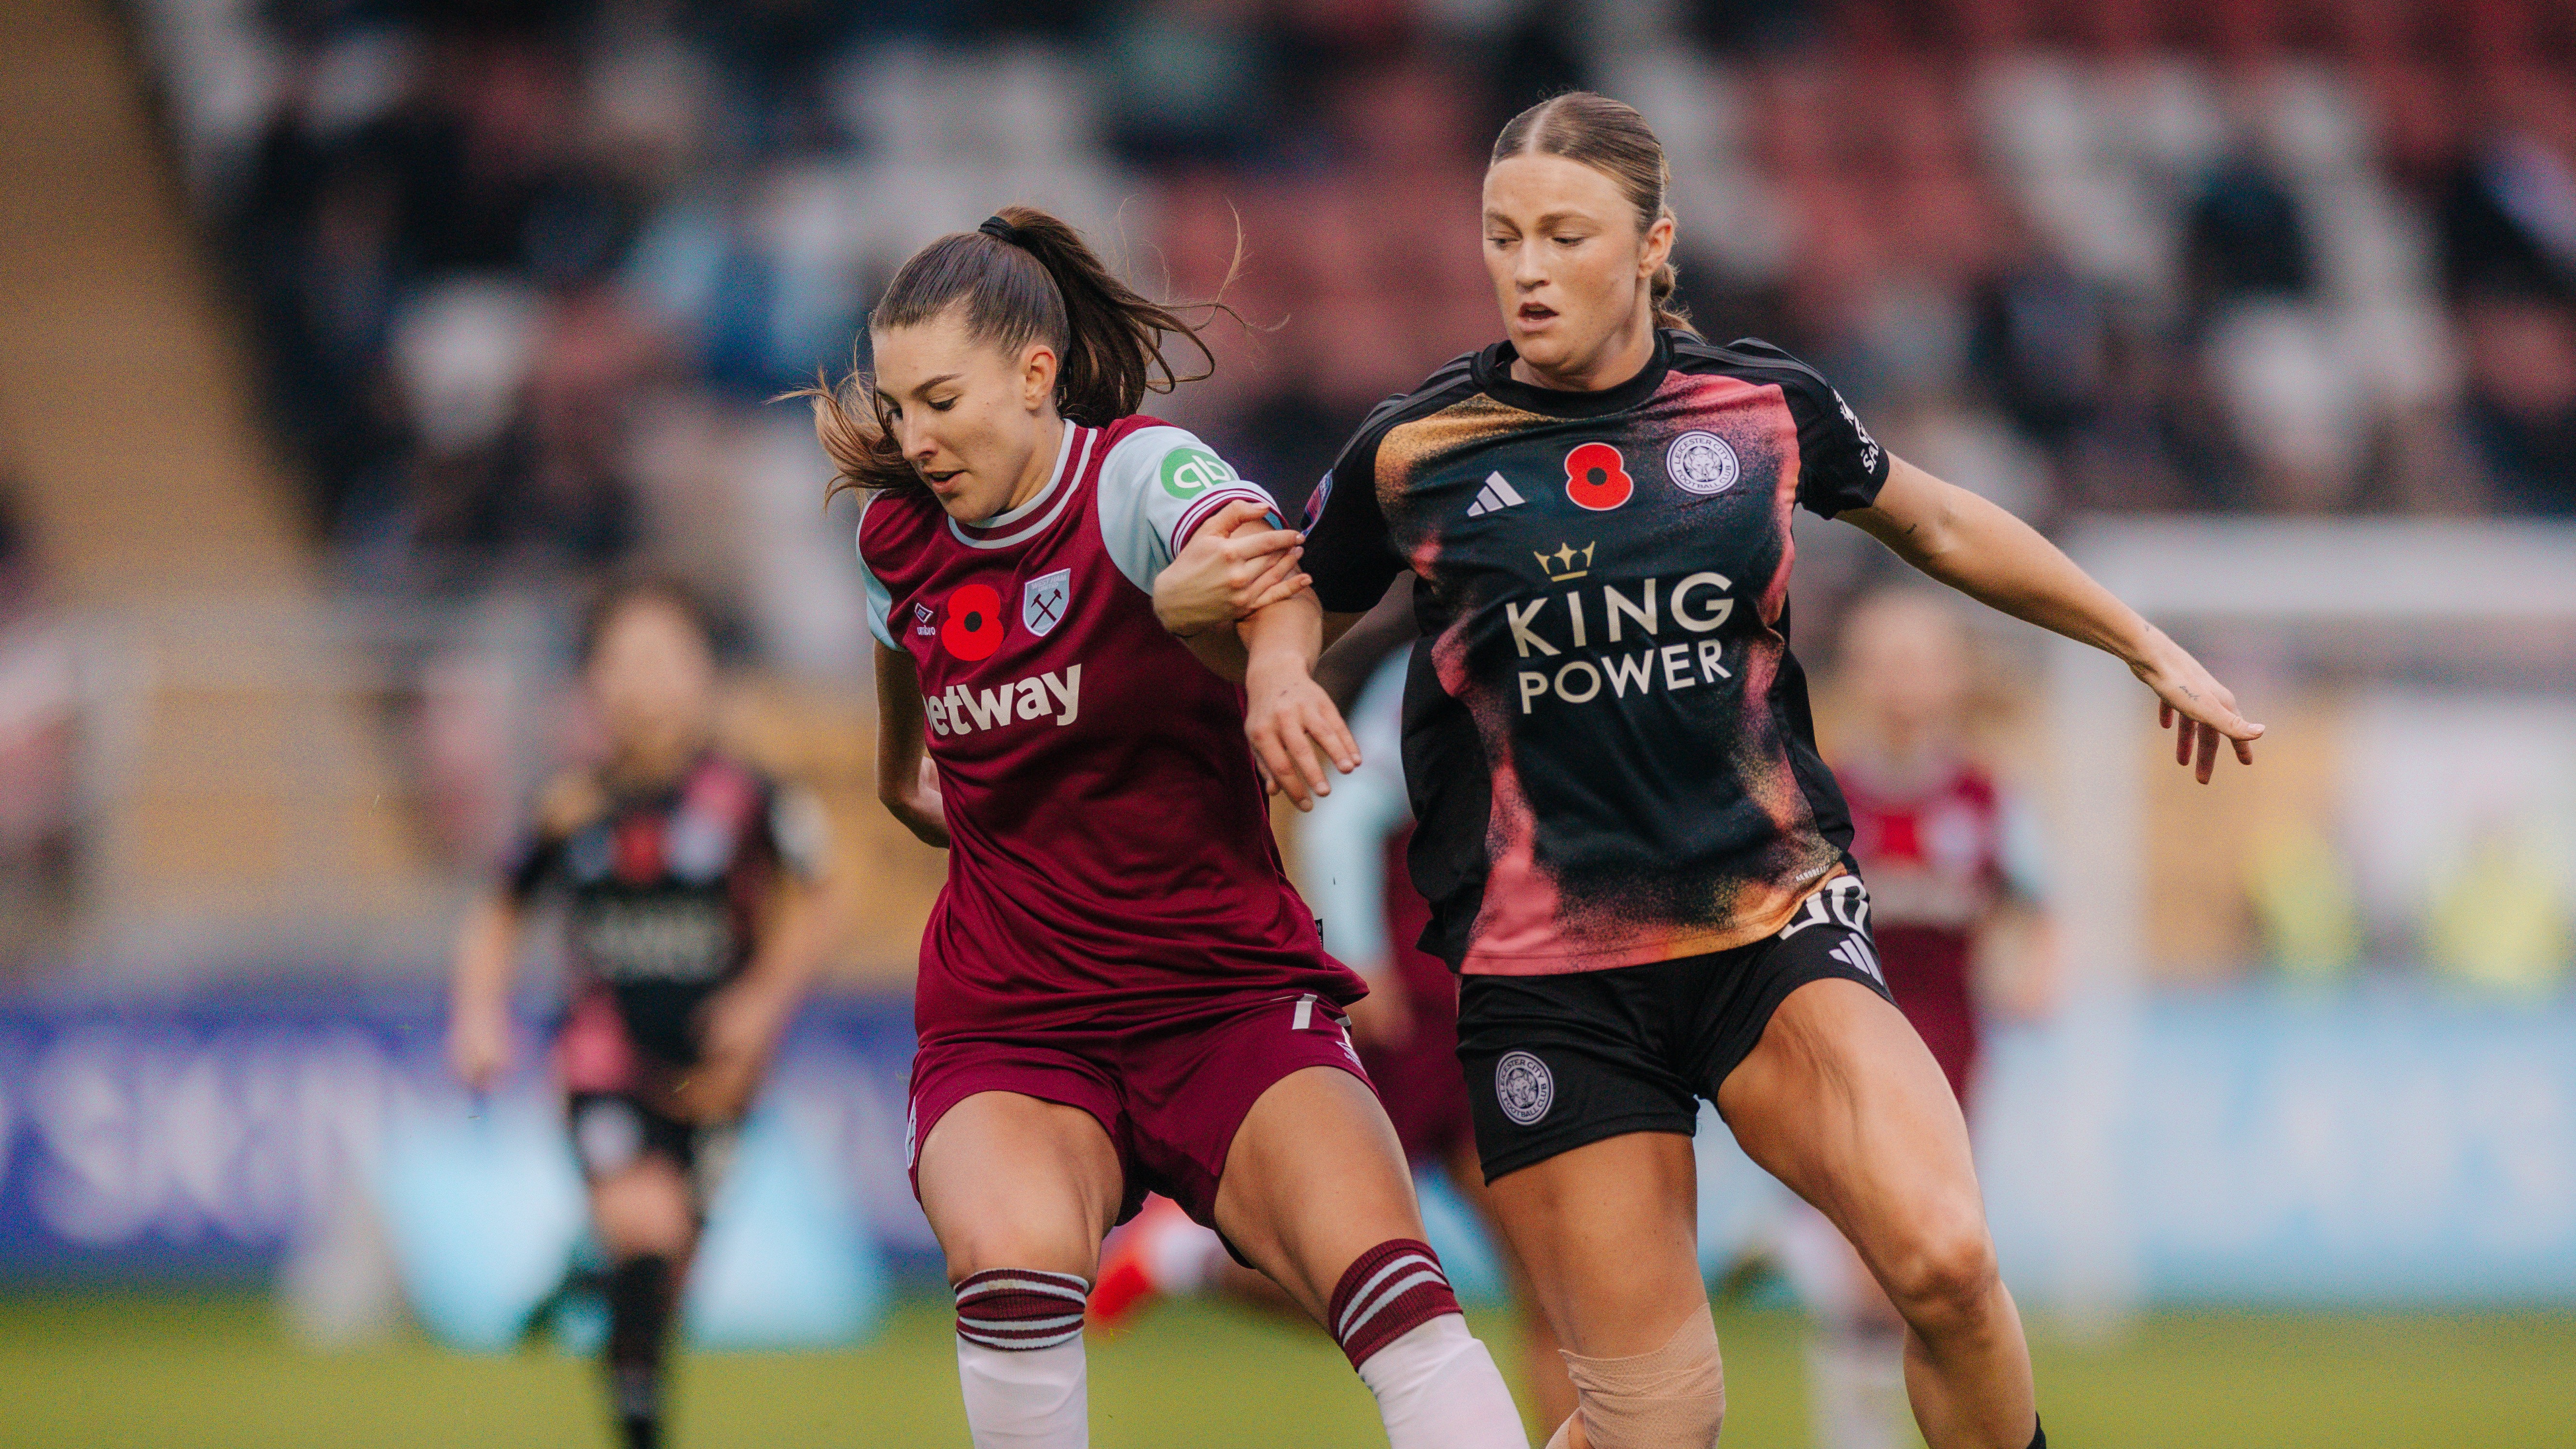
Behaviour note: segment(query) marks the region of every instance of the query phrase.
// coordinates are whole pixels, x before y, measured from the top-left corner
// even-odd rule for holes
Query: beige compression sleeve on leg
[[[1578,1395],[1578,1417],[1587,1449],[1713,1449],[1724,1414],[1723,1370],[1712,1315],[1704,1304],[1657,1351],[1629,1357],[1597,1358],[1567,1352],[1563,1355]],[[1572,1443],[1572,1421],[1549,1441],[1553,1447]]]

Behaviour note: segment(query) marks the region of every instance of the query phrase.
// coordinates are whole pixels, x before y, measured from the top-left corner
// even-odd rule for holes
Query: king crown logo
[[[1539,562],[1551,582],[1566,582],[1586,576],[1597,544],[1589,541],[1579,552],[1569,544],[1561,542],[1559,550],[1550,553],[1533,552],[1533,557]]]

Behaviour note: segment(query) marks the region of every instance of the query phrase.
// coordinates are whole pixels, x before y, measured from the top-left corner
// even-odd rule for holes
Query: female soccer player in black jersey
[[[1792,507],[1854,522],[1927,574],[2007,613],[2117,654],[2149,688],[2206,782],[2222,737],[2246,763],[2260,730],[2195,660],[2007,512],[1885,454],[1821,375],[1767,343],[1707,344],[1671,306],[1673,233],[1661,145],[1632,108],[1578,92],[1523,112],[1499,136],[1483,189],[1485,252],[1508,339],[1450,364],[1370,414],[1310,503],[1303,556],[1331,638],[1410,568],[1421,631],[1408,682],[1404,761],[1417,818],[1410,868],[1435,914],[1423,942],[1463,973],[1459,1043],[1492,1199],[1565,1346],[1580,1405],[1552,1442],[1605,1449],[1713,1443],[1724,1404],[1716,1342],[1693,1251],[1695,1098],[1712,1098],[1748,1153],[1826,1214],[1856,1246],[1908,1323],[1905,1376],[1919,1425],[1932,1449],[2043,1445],[2023,1331],[1996,1268],[1960,1110],[1936,1062],[1887,997],[1867,929],[1868,895],[1848,856],[1849,813],[1815,749],[1803,677],[1787,646]],[[1247,729],[1273,777],[1302,806],[1352,748],[1274,708],[1299,686],[1271,658],[1251,670]]]
[[[556,779],[505,878],[464,927],[456,956],[449,1046],[453,1066],[469,1088],[485,1090],[508,1068],[508,990],[527,906],[544,893],[564,896],[573,978],[552,1053],[597,1235],[609,1262],[608,1387],[627,1449],[659,1444],[665,1346],[710,1183],[828,937],[819,806],[803,793],[781,789],[713,747],[715,664],[696,604],[678,586],[646,581],[614,589],[595,606],[583,639],[584,682],[609,744],[605,760]]]

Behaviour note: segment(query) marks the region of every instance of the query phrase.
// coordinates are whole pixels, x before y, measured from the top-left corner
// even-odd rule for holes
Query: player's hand
[[[453,1010],[448,1032],[448,1051],[451,1066],[459,1080],[472,1092],[485,1093],[506,1075],[512,1061],[511,1026],[506,1008],[498,1004],[473,1005],[460,1002]]]
[[[2227,738],[2241,764],[2253,764],[2252,744],[2264,734],[2265,726],[2246,720],[2237,710],[2235,698],[2193,656],[2159,630],[2151,629],[2143,657],[2130,663],[2133,674],[2157,693],[2160,700],[2159,728],[2176,727],[2176,764],[2195,765],[2196,779],[2204,785],[2211,780],[2220,739]]]
[[[1191,537],[1178,556],[1156,578],[1153,592],[1157,617],[1169,632],[1185,636],[1233,622],[1297,592],[1310,581],[1296,566],[1302,555],[1303,535],[1294,530],[1258,528],[1269,510],[1251,499],[1227,504]]]
[[[1274,786],[1302,811],[1311,811],[1315,797],[1330,794],[1328,761],[1343,774],[1349,774],[1361,764],[1358,747],[1330,696],[1298,665],[1255,659],[1246,674],[1247,711],[1245,729],[1258,763]]]
[[[699,1061],[677,1088],[682,1110],[691,1119],[705,1125],[736,1121],[747,1111],[790,1012],[777,993],[748,982],[738,982],[714,996],[706,1005]]]
[[[1370,973],[1371,987],[1369,994],[1346,1007],[1351,1034],[1356,1045],[1389,1051],[1399,1049],[1411,1041],[1415,1028],[1415,1015],[1399,984],[1392,980],[1392,972]]]

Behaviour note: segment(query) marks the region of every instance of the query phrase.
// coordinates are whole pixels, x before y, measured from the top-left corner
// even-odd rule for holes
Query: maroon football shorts
[[[1970,983],[1972,938],[1963,930],[1902,924],[1881,924],[1873,930],[1887,986],[1899,1008],[1929,1048],[1963,1105],[1968,1101],[1980,1048],[1980,1025]]]
[[[1150,1191],[1170,1197],[1195,1220],[1213,1226],[1214,1201],[1232,1139],[1254,1103],[1272,1084],[1305,1067],[1332,1066],[1369,1081],[1348,1038],[1341,1011],[1331,1000],[1309,992],[1220,999],[1151,1026],[1065,1031],[1018,1037],[1003,1035],[946,1036],[921,1044],[913,1061],[906,1151],[917,1198],[919,1150],[951,1106],[979,1092],[1011,1092],[1082,1109],[1099,1121],[1119,1155],[1126,1190],[1118,1221],[1132,1217]]]
[[[1416,949],[1398,952],[1395,982],[1377,988],[1401,990],[1410,1009],[1412,1032],[1406,1041],[1392,1048],[1363,1046],[1359,1056],[1377,1090],[1411,1164],[1440,1165],[1474,1137],[1471,1109],[1457,1055],[1458,980],[1440,960]]]

